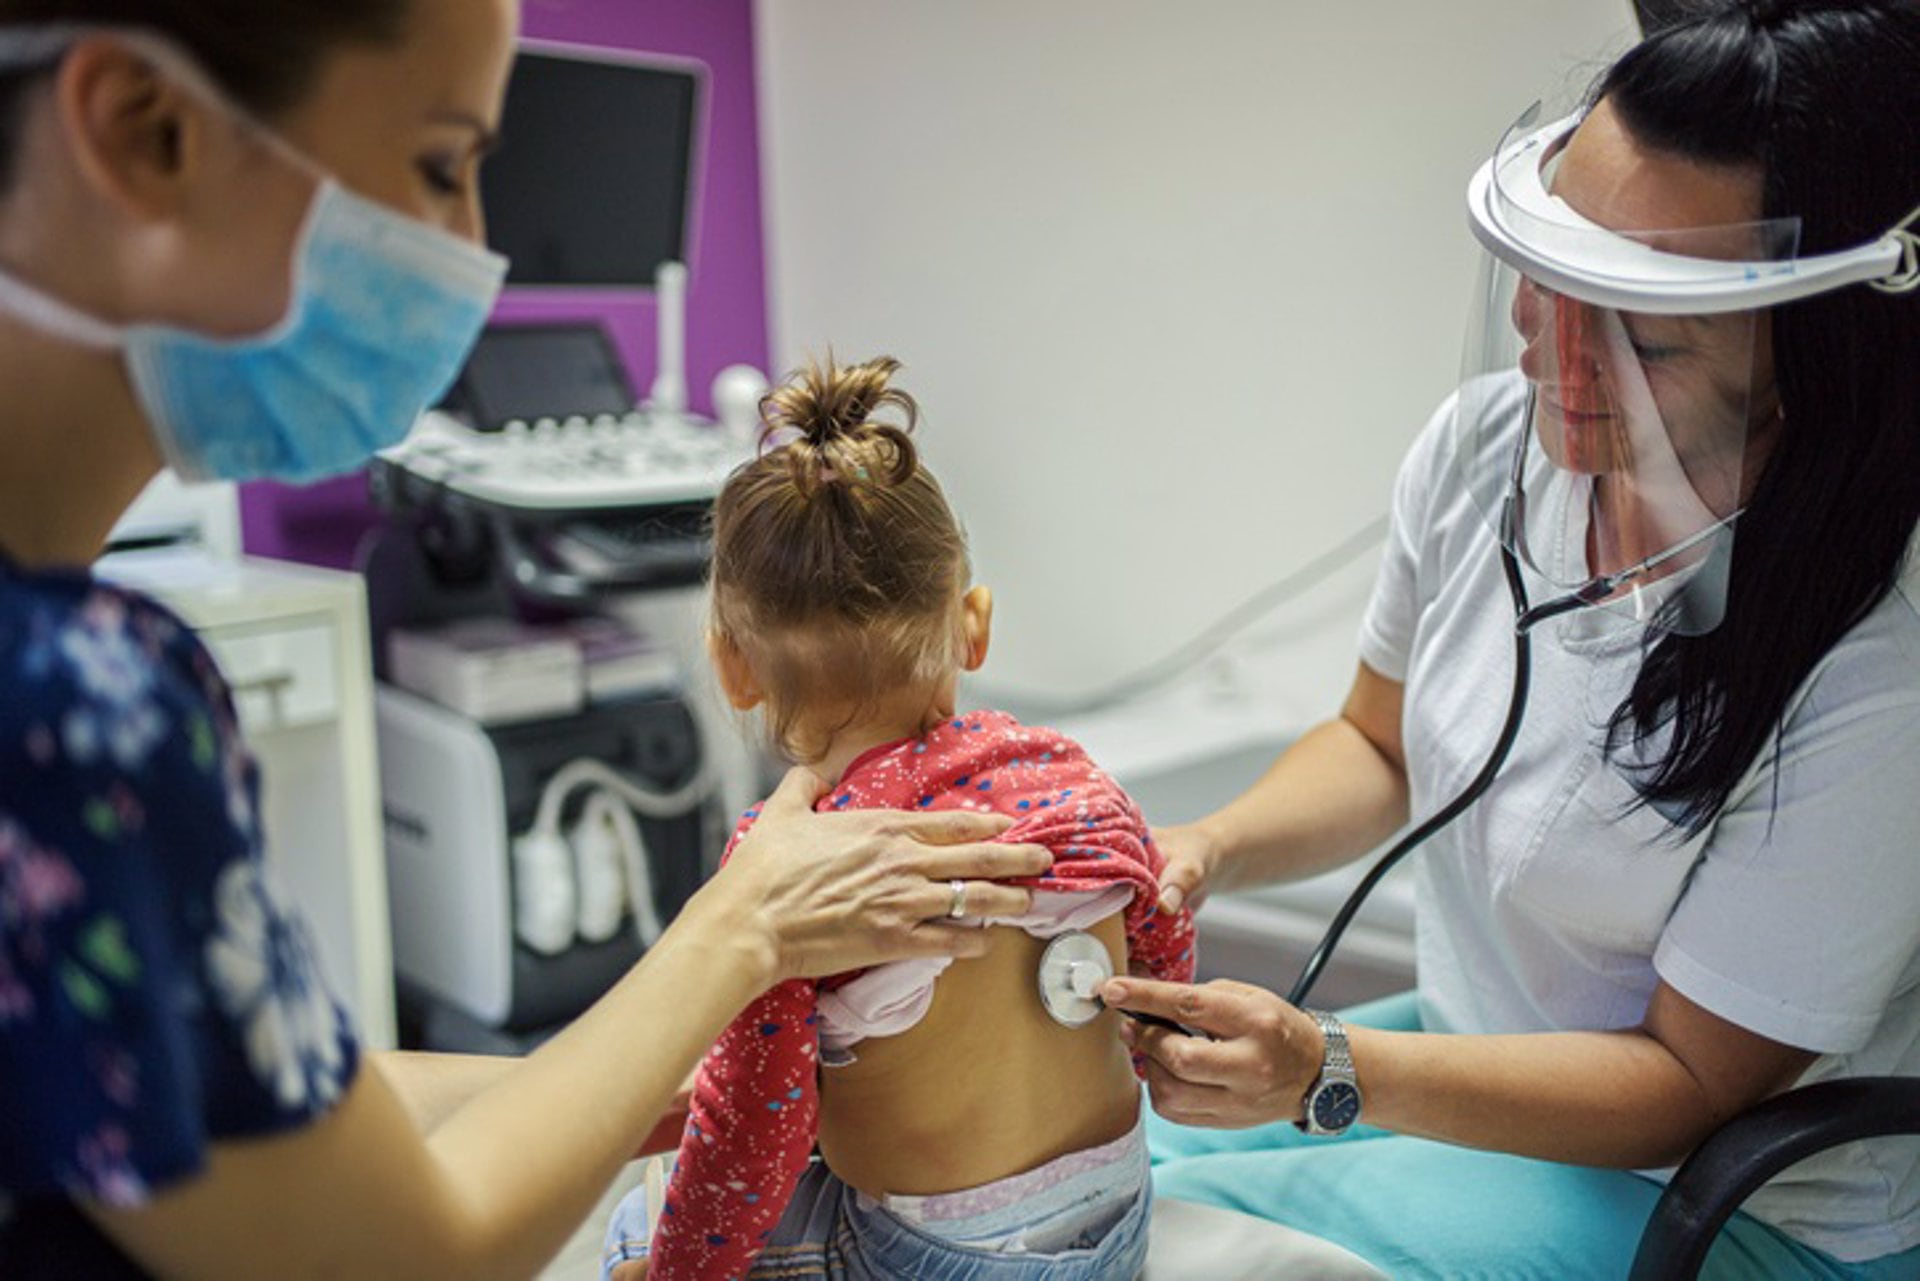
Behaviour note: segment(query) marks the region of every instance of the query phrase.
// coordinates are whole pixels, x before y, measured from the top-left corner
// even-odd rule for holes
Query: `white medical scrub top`
[[[1660,979],[1708,1011],[1765,1037],[1822,1053],[1801,1081],[1878,1074],[1920,1075],[1920,611],[1920,575],[1912,558],[1902,583],[1825,656],[1788,706],[1777,755],[1763,753],[1707,833],[1682,841],[1601,752],[1607,722],[1630,688],[1640,660],[1640,637],[1614,615],[1587,610],[1536,627],[1529,709],[1511,756],[1489,793],[1419,852],[1418,973],[1423,1026],[1437,1032],[1498,1033],[1634,1027]],[[1391,534],[1359,644],[1364,663],[1405,686],[1403,732],[1414,816],[1434,813],[1477,773],[1503,725],[1513,678],[1512,610],[1490,526],[1449,466],[1450,401],[1416,440],[1396,483]],[[1743,1209],[1815,1248],[1852,1262],[1920,1245],[1920,1138],[1850,1144],[1796,1165],[1755,1194]]]

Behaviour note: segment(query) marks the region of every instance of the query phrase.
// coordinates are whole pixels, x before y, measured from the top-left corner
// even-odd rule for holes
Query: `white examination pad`
[[[1283,1276],[1292,1281],[1384,1281],[1386,1275],[1345,1249],[1330,1242],[1251,1215],[1187,1201],[1156,1197],[1153,1203],[1147,1261],[1139,1281],[1258,1281]]]

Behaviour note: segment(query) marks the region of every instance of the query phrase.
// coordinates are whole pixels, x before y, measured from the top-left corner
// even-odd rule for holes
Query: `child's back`
[[[1159,862],[1138,809],[1071,741],[992,711],[954,715],[957,676],[984,661],[992,600],[970,577],[959,527],[903,429],[871,421],[888,404],[913,417],[912,401],[887,386],[891,360],[817,371],[769,397],[768,424],[802,434],[734,474],[716,506],[712,652],[722,685],[738,708],[764,707],[776,744],[837,783],[822,808],[993,809],[1018,820],[1003,839],[1047,845],[1056,858],[1025,917],[961,924],[995,931],[988,955],[968,962],[917,961],[772,989],[735,1021],[701,1067],[690,1121],[654,1240],[654,1281],[747,1275],[1008,1276],[1046,1262],[1052,1277],[1120,1275],[1142,1256],[1148,1191],[1139,1088],[1111,1012],[1075,1029],[1051,1020],[1038,999],[1039,960],[1049,938],[1084,929],[1105,944],[1116,971],[1191,978],[1191,918],[1156,913]],[[824,1163],[809,1161],[816,1137]]]
[[[1106,945],[1116,972],[1127,973],[1130,958],[1157,974],[1191,974],[1191,932],[1183,918],[1160,918],[1155,911],[1158,860],[1151,854],[1144,821],[1129,799],[1069,739],[992,712],[972,712],[855,763],[822,804],[923,809],[990,808],[1019,820],[1004,839],[1044,844],[1056,854],[1055,868],[1037,881],[1034,909],[1016,922],[991,925],[996,937],[988,956],[967,963],[909,962],[868,973],[820,997],[822,1055],[820,1147],[836,1176],[871,1196],[944,1193],[978,1186],[1120,1137],[1133,1128],[1139,1114],[1139,1089],[1110,1012],[1077,1029],[1049,1018],[1038,998],[1037,973],[1047,940],[1071,928],[1088,929]],[[842,1053],[851,1025],[876,1031]],[[923,1011],[909,1002],[937,974]]]
[[[957,963],[939,979],[928,1015],[905,1033],[866,1042],[855,1062],[822,1077],[819,1148],[830,1169],[845,1182],[868,1195],[933,1194],[977,1187],[1123,1137],[1139,1118],[1139,1090],[1128,1057],[1111,1028],[1067,1029],[1049,1018],[1032,994],[1044,943],[1014,928],[997,927],[987,956]],[[1116,915],[1092,928],[1122,968],[1126,954],[1122,923]],[[1103,1013],[1100,1024],[1119,1016]]]

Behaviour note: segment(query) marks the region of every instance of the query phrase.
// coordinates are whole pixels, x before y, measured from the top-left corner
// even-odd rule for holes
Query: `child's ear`
[[[710,631],[707,637],[709,655],[723,693],[732,707],[738,711],[749,711],[764,701],[764,693],[745,655],[731,639]]]
[[[985,662],[990,644],[993,601],[991,590],[983,585],[975,585],[963,596],[961,604],[965,650],[962,667],[967,671],[977,671]]]

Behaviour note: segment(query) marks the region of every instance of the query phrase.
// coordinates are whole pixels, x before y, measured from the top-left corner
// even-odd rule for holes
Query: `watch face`
[[[1323,1131],[1337,1132],[1347,1129],[1357,1120],[1361,1102],[1359,1091],[1354,1084],[1343,1081],[1327,1081],[1314,1092],[1309,1104],[1314,1124]]]

